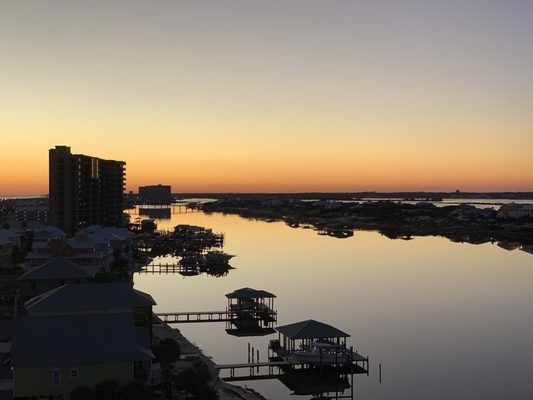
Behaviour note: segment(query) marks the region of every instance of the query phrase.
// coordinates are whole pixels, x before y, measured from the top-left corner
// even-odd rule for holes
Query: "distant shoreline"
[[[406,199],[428,200],[441,199],[484,199],[533,200],[533,191],[509,192],[510,191],[497,192],[430,192],[420,191],[412,192],[408,191],[404,192],[378,192],[371,191],[367,192],[284,192],[280,193],[276,192],[259,192],[255,193],[239,192],[222,192],[182,193],[172,193],[175,198],[232,198],[236,197],[249,198],[260,198],[269,197],[299,199],[319,199],[346,200],[358,198],[383,198]]]
[[[438,207],[428,202],[423,201],[417,204],[410,204],[393,201],[370,201],[358,203],[347,203],[325,200],[315,202],[290,199],[226,198],[197,206],[205,212],[219,212],[268,222],[281,221],[293,228],[312,228],[320,234],[341,238],[351,237],[358,230],[375,230],[392,239],[410,239],[416,236],[441,236],[455,242],[465,242],[475,244],[498,242],[502,248],[513,248],[533,245],[533,218],[513,219],[500,218],[497,211],[491,208],[480,209],[467,204]]]
[[[342,199],[365,198],[385,198],[406,199],[411,198],[421,200],[440,198],[453,199],[500,199],[533,200],[533,191],[519,191],[515,192],[509,191],[481,192],[437,192],[415,191],[385,192],[368,191],[363,192],[176,192],[171,195],[177,199],[182,198],[214,198],[243,197],[250,198],[271,197],[301,199],[312,199],[319,198],[344,200]],[[0,199],[19,199],[46,198],[49,194],[26,194],[8,195],[0,194]]]

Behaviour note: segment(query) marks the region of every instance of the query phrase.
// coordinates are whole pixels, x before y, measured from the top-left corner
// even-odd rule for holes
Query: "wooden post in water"
[[[257,363],[259,363],[259,349],[257,349]],[[257,372],[259,372],[259,366],[257,366]]]
[[[382,366],[380,362],[379,364],[379,382],[381,385],[382,381]]]

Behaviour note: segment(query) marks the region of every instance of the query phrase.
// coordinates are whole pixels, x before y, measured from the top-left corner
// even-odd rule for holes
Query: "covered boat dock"
[[[228,301],[227,310],[230,317],[227,323],[226,331],[230,334],[239,336],[246,335],[267,335],[275,332],[273,327],[277,320],[277,313],[274,309],[274,300],[276,296],[269,292],[245,287],[226,294]]]

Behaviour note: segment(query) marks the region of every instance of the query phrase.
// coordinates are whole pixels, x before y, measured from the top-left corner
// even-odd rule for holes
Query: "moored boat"
[[[292,351],[291,357],[293,362],[305,364],[341,365],[349,363],[351,361],[350,350],[338,345],[328,343],[314,342],[306,348],[299,350]]]

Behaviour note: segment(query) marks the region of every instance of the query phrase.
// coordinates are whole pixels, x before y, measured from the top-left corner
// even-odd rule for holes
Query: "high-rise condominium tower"
[[[72,235],[79,229],[89,225],[96,224],[107,226],[120,226],[122,222],[122,205],[125,177],[125,162],[121,161],[106,160],[81,154],[72,154],[70,148],[66,146],[57,146],[49,151],[49,199],[50,203],[49,216],[50,224],[63,229],[68,236]]]

